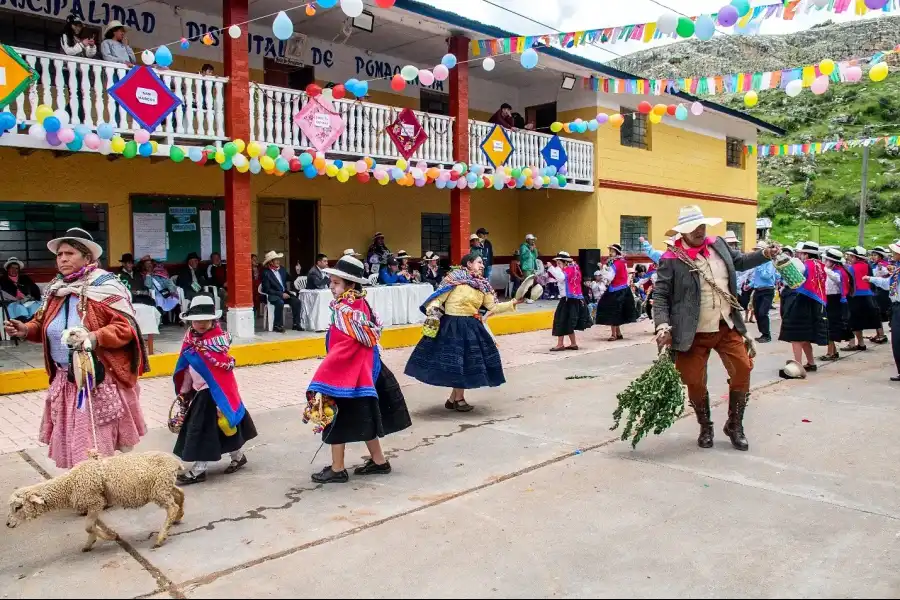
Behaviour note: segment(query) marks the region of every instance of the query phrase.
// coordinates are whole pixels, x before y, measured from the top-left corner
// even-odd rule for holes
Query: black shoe
[[[325,468],[320,472],[312,475],[311,480],[315,483],[323,484],[334,483],[347,483],[349,480],[349,476],[346,469],[339,472],[334,472],[330,466]]]
[[[876,336],[872,338],[870,338],[874,343],[879,344],[885,344],[889,341],[887,336],[883,335],[879,336]]]
[[[294,325],[292,328],[293,331],[302,331],[302,329],[300,325]]]
[[[770,336],[764,335],[762,335],[755,339],[759,343],[769,343],[772,341]]]
[[[279,326],[274,326],[273,328],[273,332],[280,333],[284,333],[285,331],[283,327]]]
[[[246,455],[243,455],[239,461],[232,460],[229,466],[224,470],[225,474],[231,474],[241,469],[247,464],[247,460]]]
[[[691,403],[695,411],[696,417],[701,429],[698,438],[698,446],[701,448],[712,448],[714,435],[713,427],[713,423],[710,419],[709,393],[707,392],[703,399],[697,404]]]
[[[817,365],[813,364],[806,364],[805,366],[804,364],[804,369],[808,372],[816,372],[817,370]]]
[[[840,359],[840,356],[838,352],[833,353],[835,354],[827,354],[819,357],[819,360],[825,361],[827,362],[832,361],[836,361]]]
[[[895,375],[897,376],[892,376],[890,379],[890,381],[896,382],[900,382],[900,375]]]
[[[207,478],[207,472],[205,471],[197,475],[193,474],[190,470],[188,472],[178,475],[175,482],[179,485],[184,486],[205,482]]]
[[[390,463],[386,462],[381,465],[375,463],[372,459],[368,459],[364,465],[358,467],[353,471],[357,475],[385,475],[391,473],[392,469]]]

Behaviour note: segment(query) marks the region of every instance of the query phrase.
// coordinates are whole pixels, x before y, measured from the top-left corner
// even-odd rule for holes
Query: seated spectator
[[[133,50],[128,43],[126,35],[126,29],[120,21],[114,20],[109,22],[105,31],[104,40],[101,45],[101,55],[102,59],[108,62],[120,63],[130,68],[136,65],[137,61]]]
[[[122,267],[118,275],[119,280],[128,288],[131,293],[132,299],[132,304],[144,304],[150,306],[155,306],[156,304],[152,296],[151,291],[147,284],[147,279],[150,275],[149,272],[144,272],[144,263],[142,262],[136,271],[133,255],[129,253],[121,255],[120,262]]]
[[[306,289],[313,290],[323,290],[328,289],[330,280],[329,276],[324,273],[322,270],[328,268],[329,264],[327,256],[321,253],[316,255],[316,263],[309,271],[307,277]]]
[[[399,263],[399,273],[407,279],[407,281],[411,283],[420,281],[420,274],[409,266],[409,254],[404,250],[400,250],[396,257]]]
[[[205,276],[210,285],[215,285],[220,288],[226,288],[227,284],[227,275],[226,266],[222,261],[221,254],[217,252],[213,252],[210,256],[210,264],[207,266]]]
[[[260,300],[259,286],[261,282],[260,278],[261,276],[261,271],[258,256],[257,254],[251,254],[251,268],[252,290],[254,305],[254,312],[257,313]]]
[[[513,285],[512,290],[514,296],[525,277],[521,267],[520,254],[519,249],[515,250],[509,266],[509,278]]]
[[[0,276],[0,289],[3,293],[3,300],[10,318],[25,322],[31,319],[40,307],[41,293],[40,288],[22,270],[25,264],[15,257],[11,257],[4,263],[4,271]]]
[[[190,252],[186,259],[186,265],[179,271],[176,281],[176,285],[184,291],[184,298],[188,301],[201,292],[204,286],[209,284],[203,272],[199,269],[200,259],[196,252]]]
[[[436,290],[444,276],[439,265],[439,256],[431,251],[427,251],[422,259],[422,265],[420,271],[420,278],[423,283],[430,283]]]
[[[92,37],[88,36],[81,37],[85,26],[83,20],[75,14],[70,14],[66,19],[66,23],[63,29],[60,41],[61,48],[64,53],[69,56],[85,58],[95,58],[97,51],[96,41]]]
[[[200,68],[199,74],[203,76],[208,76],[210,77],[215,75],[215,71],[213,65],[206,63]]]
[[[515,129],[516,126],[512,116],[512,106],[506,103],[503,103],[498,111],[493,114],[489,120],[490,123],[497,124],[508,129]]]
[[[279,263],[284,254],[270,251],[264,256],[262,278],[262,292],[273,306],[274,311],[273,330],[280,333],[284,333],[283,318],[283,310],[285,303],[289,304],[292,312],[293,330],[301,331],[301,302],[297,296],[288,292],[288,277],[287,270]]]
[[[394,285],[398,284],[409,283],[408,279],[399,272],[399,263],[396,258],[390,257],[387,262],[381,269],[379,273],[379,283],[383,285]]]
[[[525,119],[517,112],[513,112],[512,116],[515,128],[518,129],[534,130],[535,128],[534,123],[526,123]]]
[[[179,298],[177,294],[177,288],[175,284],[171,279],[164,265],[155,262],[148,254],[140,259],[140,271],[151,274],[148,287],[151,289],[156,305],[164,312],[172,311],[179,303]]]

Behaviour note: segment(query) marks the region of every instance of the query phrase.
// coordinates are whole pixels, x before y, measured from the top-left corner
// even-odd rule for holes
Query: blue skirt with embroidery
[[[483,324],[475,317],[451,316],[441,316],[439,331],[435,338],[423,336],[414,350],[405,368],[405,374],[430,385],[463,389],[500,386],[505,382],[500,355],[495,342]]]

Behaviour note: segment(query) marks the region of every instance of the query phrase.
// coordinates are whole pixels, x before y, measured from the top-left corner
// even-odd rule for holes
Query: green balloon
[[[178,163],[182,162],[185,158],[185,153],[181,147],[173,145],[170,149],[170,159],[174,162]]]
[[[676,29],[676,33],[681,37],[685,38],[689,38],[693,36],[695,31],[695,27],[694,23],[690,18],[686,17],[680,17]]]
[[[127,142],[125,148],[122,153],[125,158],[133,158],[137,155],[138,151],[138,144],[133,140]]]
[[[566,179],[564,175],[557,175],[557,180],[560,185],[563,186],[566,184]]]
[[[484,186],[484,182],[483,180],[479,178],[476,183],[476,189],[482,189]]]
[[[517,168],[514,168],[511,173],[511,177],[515,178],[513,179],[518,179],[521,175],[522,174],[521,169]]]
[[[233,161],[229,156],[224,162],[220,164],[221,170],[226,171],[232,169],[233,165]]]
[[[213,153],[217,152],[218,148],[214,145],[207,145],[205,148],[205,150],[210,151]]]
[[[280,152],[277,146],[273,144],[268,146],[266,150],[266,155],[273,159],[277,159],[280,155]]]
[[[750,10],[750,4],[749,0],[732,0],[730,3],[738,12],[739,17],[745,17]]]
[[[232,142],[228,142],[223,146],[223,150],[225,155],[231,157],[237,154],[238,149],[236,144]]]

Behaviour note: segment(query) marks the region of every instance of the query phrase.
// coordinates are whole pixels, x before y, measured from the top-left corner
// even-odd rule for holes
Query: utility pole
[[[867,187],[868,165],[870,149],[868,145],[865,145],[863,151],[862,174],[862,183],[860,201],[859,226],[858,233],[858,246],[864,246],[864,237],[866,217],[867,199]]]

